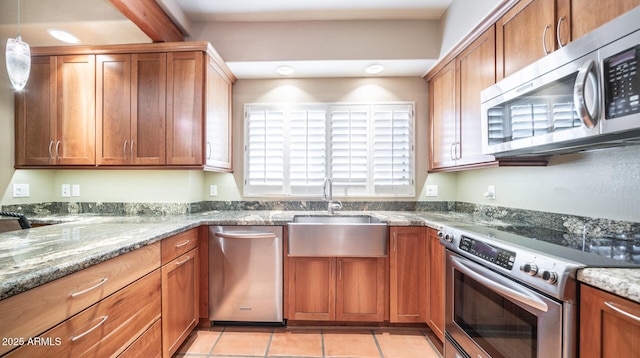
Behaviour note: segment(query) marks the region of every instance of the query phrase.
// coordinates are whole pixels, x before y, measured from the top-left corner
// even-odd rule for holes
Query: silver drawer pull
[[[95,289],[104,284],[108,279],[107,277],[103,277],[97,284],[86,289],[81,291],[72,293],[71,296],[72,297],[76,297],[83,294]]]
[[[604,302],[605,305],[613,310],[618,313],[625,316],[638,322],[640,322],[640,317],[637,316],[624,310],[623,309],[616,306],[615,303],[611,302]]]
[[[188,245],[190,241],[189,239],[184,242],[179,244],[177,244],[175,246],[175,248],[179,248],[187,245],[187,243]]]
[[[187,256],[184,260],[177,262],[176,261],[176,266],[179,266],[185,263],[191,259],[190,256]]]
[[[75,341],[79,339],[80,339],[93,331],[103,324],[107,319],[108,317],[108,315],[104,315],[106,316],[102,316],[101,320],[94,326],[80,335],[74,336],[71,337],[71,341]]]

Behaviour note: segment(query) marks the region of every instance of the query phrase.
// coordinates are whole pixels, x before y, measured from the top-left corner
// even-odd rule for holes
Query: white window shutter
[[[284,112],[280,110],[273,110],[269,108],[263,108],[255,106],[246,111],[246,139],[245,144],[246,156],[245,187],[251,187],[256,189],[258,193],[265,190],[270,191],[276,190],[281,191],[284,184],[284,117]]]

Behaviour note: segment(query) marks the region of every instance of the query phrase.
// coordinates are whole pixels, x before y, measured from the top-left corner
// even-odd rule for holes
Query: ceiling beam
[[[114,6],[137,26],[154,42],[177,42],[184,41],[184,36],[179,29],[156,2],[155,0],[109,0]]]

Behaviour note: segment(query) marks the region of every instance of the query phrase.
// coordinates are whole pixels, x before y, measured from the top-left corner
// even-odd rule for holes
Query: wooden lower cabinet
[[[115,356],[125,349],[160,318],[161,310],[161,284],[160,269],[151,273],[58,325],[37,337],[40,344],[24,345],[9,353],[8,357],[78,357],[82,356],[103,357]]]
[[[390,322],[425,322],[426,294],[427,279],[426,274],[426,227],[390,227],[391,236],[390,249]]]
[[[200,268],[198,260],[198,249],[196,248],[162,266],[162,345],[163,357],[171,357],[198,323],[199,281],[198,273]]]
[[[289,320],[340,321],[384,321],[384,274],[385,258],[359,258],[311,257],[296,257],[289,259],[289,293],[288,314]]]
[[[445,281],[444,277],[445,271],[445,248],[440,243],[439,238],[435,229],[427,228],[428,264],[428,284],[427,307],[427,317],[426,321],[428,325],[437,337],[444,343],[444,308],[445,302],[444,297],[445,287]]]
[[[580,302],[579,306],[580,314],[579,349],[579,357],[584,358],[598,357],[602,358],[625,357],[640,357],[640,308],[640,304],[583,284],[580,288]]]

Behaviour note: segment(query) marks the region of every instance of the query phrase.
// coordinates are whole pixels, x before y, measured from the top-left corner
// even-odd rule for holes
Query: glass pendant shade
[[[15,90],[22,90],[25,86],[29,77],[31,62],[30,48],[28,44],[22,40],[19,34],[15,39],[10,37],[7,41],[6,52],[6,62],[7,70],[11,83]]]

